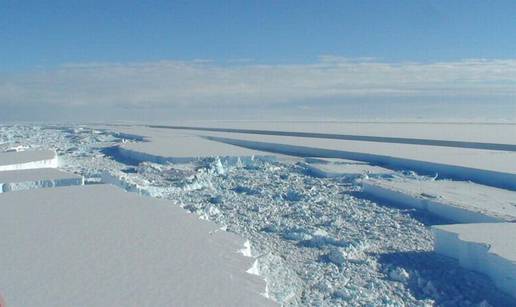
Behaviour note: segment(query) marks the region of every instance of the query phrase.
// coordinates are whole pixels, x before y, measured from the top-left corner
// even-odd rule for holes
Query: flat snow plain
[[[306,168],[306,173],[313,176],[325,178],[334,178],[346,176],[353,177],[369,176],[393,174],[394,171],[377,166],[371,165],[365,162],[353,161],[352,160],[338,159],[305,158],[303,162],[299,162],[299,166]]]
[[[481,185],[470,182],[443,180],[429,180],[424,178],[408,178],[392,177],[390,178],[373,178],[361,181],[365,192],[400,205],[427,210],[440,217],[461,223],[496,222],[516,222],[516,192]]]
[[[171,123],[162,123],[162,125],[189,127],[216,128],[226,128],[238,130],[246,129],[251,130],[274,131],[301,133],[315,133],[345,135],[356,135],[380,137],[393,137],[414,139],[437,140],[489,143],[516,145],[516,141],[514,137],[516,133],[516,123],[499,123],[437,122],[369,122],[293,121],[184,121]]]
[[[54,127],[13,126],[3,127],[4,143],[19,144],[21,140],[37,148],[55,149],[59,154],[62,168],[85,176],[87,183],[99,182],[108,175],[126,190],[166,199],[204,218],[214,221],[229,231],[247,238],[251,244],[251,254],[259,259],[252,271],[260,274],[267,284],[266,291],[271,298],[287,306],[407,305],[412,306],[444,305],[455,306],[483,305],[506,306],[515,305],[514,298],[498,290],[490,279],[484,275],[462,269],[455,260],[433,253],[433,237],[429,226],[445,222],[420,210],[398,208],[369,199],[362,193],[356,174],[323,178],[310,174],[301,159],[230,161],[209,157],[184,164],[147,162],[128,164],[115,152],[106,152],[105,149],[123,144],[140,142],[142,138],[95,126]],[[412,172],[400,171],[397,176],[415,177]],[[383,176],[382,172],[371,172],[370,177]]]
[[[238,253],[244,242],[235,235],[218,230],[218,225],[203,221],[166,201],[141,197],[109,185],[91,185],[7,193],[0,195],[0,232],[2,236],[0,243],[0,287],[4,300],[13,306],[276,306],[259,293],[266,287],[262,279],[245,272],[251,267],[254,260]]]

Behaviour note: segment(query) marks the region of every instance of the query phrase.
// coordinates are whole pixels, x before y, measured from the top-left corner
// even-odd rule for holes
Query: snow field
[[[303,162],[299,162],[300,166],[306,169],[306,174],[312,176],[324,178],[333,178],[345,176],[350,177],[356,177],[358,178],[366,176],[375,176],[395,173],[391,170],[380,167],[371,165],[365,162],[361,162],[341,159],[327,159],[305,158]]]
[[[219,231],[215,224],[203,221],[166,201],[140,197],[108,185],[89,185],[35,190],[0,195],[0,208],[2,212],[0,226],[3,237],[0,243],[0,288],[4,299],[11,306],[234,306],[274,306],[273,302],[260,295],[265,285],[261,279],[245,272],[252,264],[252,260],[238,253],[244,242],[235,235]]]
[[[516,192],[484,186],[469,182],[442,180],[434,180],[423,177],[413,179],[409,178],[391,177],[393,178],[370,178],[362,180],[363,191],[379,199],[409,208],[415,208],[427,211],[444,219],[460,223],[503,222],[516,221]]]
[[[496,129],[491,126],[481,125],[469,125],[469,129],[457,135],[457,131],[464,127],[456,125],[449,127],[455,132],[452,136],[443,128],[446,124],[435,124],[397,123],[385,124],[373,123],[357,125],[356,123],[341,123],[340,128],[333,123],[306,122],[301,125],[294,123],[284,126],[284,130],[275,130],[271,128],[271,121],[257,129],[246,129],[241,126],[248,126],[249,123],[242,122],[236,128],[195,126],[148,125],[148,127],[165,129],[203,131],[264,135],[326,139],[402,144],[422,145],[448,147],[483,149],[506,151],[516,151],[516,143],[512,137],[516,131],[516,124],[508,125],[495,125]],[[368,129],[373,135],[364,135],[364,130],[356,130],[356,126]],[[342,134],[346,131],[354,131],[354,134]],[[409,137],[400,137],[400,135],[412,135]],[[298,130],[292,130],[293,126],[297,126]],[[473,130],[482,134],[473,134]],[[496,139],[500,143],[492,143]],[[434,131],[429,135],[429,130]],[[397,125],[397,129],[391,129]],[[272,122],[273,126],[278,123]],[[400,129],[403,125],[405,129]],[[309,130],[311,126],[314,130]]]
[[[515,145],[516,123],[508,123],[438,122],[386,122],[372,121],[368,122],[334,121],[262,121],[186,121],[171,123],[162,123],[162,126],[191,127],[199,127],[207,129],[232,129],[236,132],[244,130],[257,130],[265,132],[278,132],[288,135],[293,133],[312,134],[316,132],[321,134],[365,136],[416,139],[433,140],[437,139],[455,142],[482,143],[508,144]]]

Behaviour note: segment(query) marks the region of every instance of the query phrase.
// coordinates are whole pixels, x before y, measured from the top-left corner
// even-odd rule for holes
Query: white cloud
[[[41,70],[0,76],[0,106],[46,106],[79,106],[145,108],[182,106],[247,106],[265,104],[279,105],[298,101],[334,99],[356,97],[391,97],[395,96],[422,97],[436,96],[452,98],[456,96],[512,96],[516,94],[516,60],[495,60],[473,59],[451,62],[417,63],[412,62],[388,63],[369,58],[349,59],[332,56],[323,56],[313,64],[261,65],[245,61],[224,65],[206,61],[164,61],[121,64],[95,63],[64,65],[52,70]]]

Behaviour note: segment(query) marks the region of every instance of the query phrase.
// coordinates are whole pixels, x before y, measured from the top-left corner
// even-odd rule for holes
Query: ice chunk
[[[63,172],[56,169],[48,168],[43,168],[39,169],[32,169],[12,171],[6,171],[0,172],[0,193],[4,192],[26,190],[38,188],[53,187],[76,185],[82,185],[84,181],[83,177],[78,175]]]
[[[452,257],[458,260],[460,264],[466,268],[480,272],[488,275],[499,288],[516,298],[516,244],[516,223],[486,223],[484,224],[466,224],[433,226],[432,229],[435,239],[435,248],[436,252]]]
[[[248,257],[252,257],[251,248],[251,244],[249,240],[247,240],[244,242],[244,246],[240,251],[244,256]]]
[[[343,253],[340,249],[336,248],[333,248],[327,256],[329,260],[333,263],[337,265],[343,265],[347,260]]]
[[[392,270],[389,272],[389,276],[392,280],[401,282],[405,282],[409,279],[410,275],[409,274],[404,268],[396,267],[396,268]]]
[[[26,169],[49,168],[57,168],[58,164],[58,158],[56,152],[49,150],[36,150],[34,151],[23,151],[15,152],[17,151],[7,152],[0,152],[0,171],[22,170]]]

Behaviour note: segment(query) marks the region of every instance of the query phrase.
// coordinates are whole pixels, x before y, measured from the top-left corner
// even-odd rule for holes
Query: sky
[[[506,119],[516,119],[516,1],[343,1],[77,1],[20,1],[0,0],[0,109],[0,120],[119,120],[231,119],[383,119],[448,117]]]

